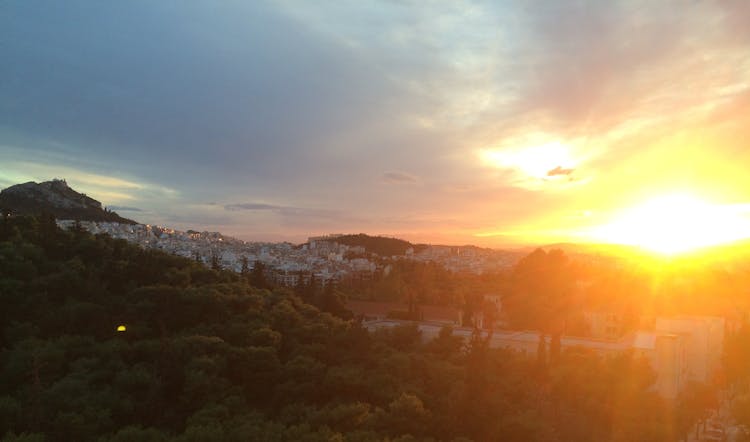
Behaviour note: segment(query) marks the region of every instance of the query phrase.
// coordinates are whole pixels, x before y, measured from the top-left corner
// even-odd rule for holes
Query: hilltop
[[[382,256],[399,256],[406,255],[410,249],[414,252],[420,251],[428,246],[426,245],[416,245],[402,239],[382,236],[373,236],[362,233],[357,234],[333,235],[315,238],[316,241],[334,242],[340,244],[352,247],[363,247],[367,253],[371,253]]]
[[[408,241],[396,238],[380,236],[373,236],[362,233],[357,234],[336,234],[319,237],[310,238],[310,242],[324,242],[335,243],[352,247],[360,247],[364,248],[365,252],[385,256],[404,255],[413,245]]]
[[[29,182],[8,187],[0,192],[0,212],[16,215],[39,215],[45,213],[54,215],[57,219],[70,219],[84,221],[115,222],[126,224],[138,224],[135,221],[121,217],[117,213],[104,208],[100,202],[82,193],[77,192],[70,187],[64,179],[55,179],[41,183]]]

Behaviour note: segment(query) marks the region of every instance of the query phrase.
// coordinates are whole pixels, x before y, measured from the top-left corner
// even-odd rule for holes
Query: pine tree
[[[551,364],[555,363],[559,360],[561,352],[561,337],[559,333],[555,333],[551,335],[551,338],[549,352],[549,359]]]
[[[265,288],[269,288],[269,285],[266,279],[265,274],[265,266],[262,261],[256,260],[254,263],[250,277],[250,284],[255,287],[263,289]]]
[[[539,368],[542,369],[546,368],[547,362],[547,355],[546,336],[540,332],[538,345],[537,350],[537,363]]]
[[[218,255],[214,253],[211,257],[211,269],[217,271],[222,269]]]
[[[250,272],[248,259],[244,254],[241,258],[241,268],[240,272],[243,277],[247,277],[248,273]]]
[[[302,272],[298,272],[296,282],[294,288],[294,293],[300,297],[304,299],[305,297],[306,286],[305,282],[304,273]]]
[[[316,305],[316,299],[319,291],[318,282],[316,278],[314,273],[311,272],[310,275],[309,281],[306,286],[303,299],[310,304]]]

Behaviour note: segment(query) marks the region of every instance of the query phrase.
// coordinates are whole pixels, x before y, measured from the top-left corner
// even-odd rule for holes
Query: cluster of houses
[[[343,235],[329,235],[309,238],[308,242],[298,245],[287,243],[248,242],[215,232],[181,231],[165,227],[141,224],[124,224],[109,222],[58,220],[58,226],[69,228],[76,224],[94,234],[103,233],[138,244],[146,248],[160,249],[173,254],[197,260],[207,264],[217,262],[221,267],[239,272],[245,264],[251,267],[257,262],[263,262],[267,279],[279,285],[294,287],[303,279],[307,280],[314,276],[318,282],[350,280],[365,281],[372,279],[377,272],[388,273],[388,267],[371,258],[364,247],[347,245],[336,242],[336,238]],[[453,271],[464,271],[477,273],[511,267],[522,256],[522,252],[505,252],[473,247],[426,246],[416,253],[412,248],[397,258],[436,262]]]

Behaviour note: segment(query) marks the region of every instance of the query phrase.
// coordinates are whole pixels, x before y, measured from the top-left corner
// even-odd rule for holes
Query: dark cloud
[[[383,175],[383,180],[389,183],[394,183],[398,184],[401,183],[417,183],[417,178],[411,175],[401,172],[385,172]]]
[[[141,212],[143,212],[143,210],[138,208],[126,206],[108,206],[109,210],[120,211]]]
[[[73,0],[62,6],[5,1],[0,19],[0,55],[3,61],[0,89],[0,122],[22,135],[46,138],[69,147],[71,157],[93,156],[137,171],[146,178],[158,180],[173,187],[194,186],[200,197],[207,187],[203,184],[234,186],[294,187],[314,174],[325,174],[340,169],[335,162],[339,151],[333,142],[354,137],[346,147],[349,152],[367,147],[356,141],[372,122],[394,120],[398,113],[389,99],[403,92],[356,55],[286,16],[278,6],[259,2],[228,2],[219,4],[131,2],[128,6]],[[28,143],[29,152],[38,148],[38,143]]]

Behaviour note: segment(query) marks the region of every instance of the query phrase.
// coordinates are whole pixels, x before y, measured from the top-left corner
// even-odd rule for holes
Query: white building
[[[710,383],[720,368],[723,349],[725,325],[725,318],[702,316],[681,316],[668,318],[661,317],[656,319],[655,326],[656,332],[669,333],[681,336],[685,344],[685,356],[686,376],[688,380],[706,383]]]

